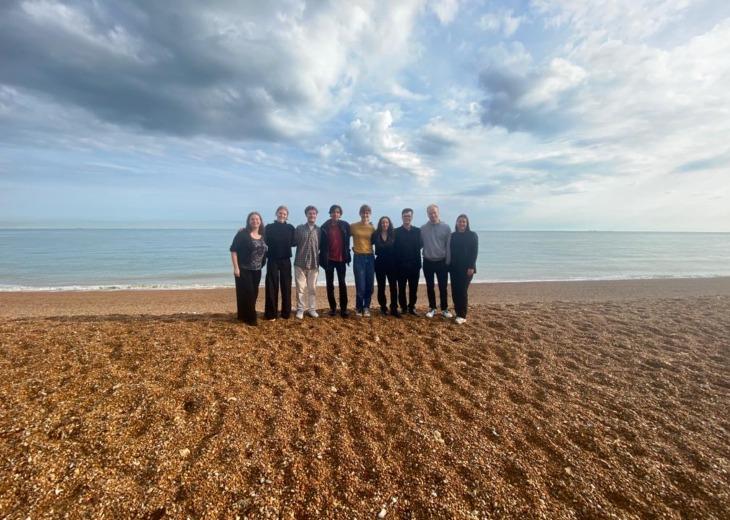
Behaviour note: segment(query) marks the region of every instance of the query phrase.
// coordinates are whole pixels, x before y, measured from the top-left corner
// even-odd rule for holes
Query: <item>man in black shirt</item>
[[[281,315],[282,319],[289,319],[291,312],[291,286],[292,282],[291,249],[295,244],[295,229],[291,224],[287,223],[288,213],[286,206],[280,206],[276,212],[277,221],[265,226],[265,238],[268,248],[268,263],[265,284],[265,306],[264,319],[275,320],[277,316],[279,290],[281,290]]]
[[[419,228],[411,225],[414,211],[410,208],[405,208],[402,212],[403,225],[395,230],[395,251],[396,267],[398,274],[398,286],[399,302],[403,315],[407,312],[412,315],[417,315],[415,308],[421,265],[421,250],[423,246]],[[406,285],[408,285],[408,296],[406,299]]]

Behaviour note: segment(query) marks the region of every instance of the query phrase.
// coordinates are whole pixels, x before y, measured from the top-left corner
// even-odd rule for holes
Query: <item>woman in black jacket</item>
[[[246,227],[236,234],[230,247],[231,256],[236,286],[236,294],[238,319],[250,325],[257,325],[257,317],[255,308],[261,276],[261,270],[266,261],[267,246],[265,242],[263,222],[261,216],[258,212],[251,212],[246,218]]]
[[[476,262],[478,251],[478,237],[476,233],[470,230],[468,215],[462,214],[457,217],[455,232],[451,234],[450,247],[450,266],[452,297],[456,314],[456,324],[463,324],[466,320],[468,304],[468,288],[476,269]]]
[[[390,314],[395,317],[401,317],[398,308],[397,275],[396,268],[394,228],[389,217],[385,216],[380,218],[376,229],[372,235],[372,242],[375,247],[375,273],[377,281],[377,296],[382,315],[388,315],[388,310],[385,290],[386,278],[390,289]]]

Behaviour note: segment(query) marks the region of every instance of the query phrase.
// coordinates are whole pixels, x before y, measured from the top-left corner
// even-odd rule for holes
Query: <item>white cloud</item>
[[[450,24],[455,18],[459,9],[459,0],[431,0],[429,5],[431,9],[436,15],[440,22],[445,25]]]
[[[525,18],[521,16],[513,16],[513,10],[508,10],[497,13],[495,12],[490,12],[483,15],[478,20],[477,24],[480,29],[490,32],[498,32],[502,34],[506,37],[511,37],[517,30]]]

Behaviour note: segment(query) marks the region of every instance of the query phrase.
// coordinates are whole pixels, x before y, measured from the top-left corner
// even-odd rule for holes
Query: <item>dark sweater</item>
[[[394,271],[396,267],[395,250],[395,244],[394,240],[389,241],[384,241],[380,233],[376,230],[372,235],[372,243],[375,247],[375,265],[376,269],[383,269],[387,271]]]
[[[254,244],[249,232],[245,229],[241,229],[235,236],[229,249],[230,252],[236,252],[238,257],[238,264],[240,269],[246,269],[246,266],[250,261],[255,249]],[[266,264],[266,256],[263,256],[261,268]]]
[[[468,269],[474,269],[476,272],[476,262],[478,251],[478,237],[476,233],[472,231],[466,231],[462,233],[458,232],[452,233],[450,243],[451,260],[450,267],[451,271],[465,271]]]
[[[265,240],[268,247],[268,251],[267,256],[269,260],[274,260],[278,259],[291,258],[292,254],[291,248],[295,245],[295,229],[290,223],[281,223],[277,221],[266,225],[265,230]]]
[[[421,249],[423,246],[419,227],[412,226],[408,231],[402,226],[395,229],[395,241],[394,248],[396,263],[397,267],[403,269],[416,269],[421,267]]]

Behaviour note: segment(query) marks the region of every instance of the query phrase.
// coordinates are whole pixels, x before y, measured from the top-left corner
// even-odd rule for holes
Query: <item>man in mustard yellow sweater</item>
[[[359,212],[361,218],[360,222],[351,224],[350,228],[353,241],[354,260],[353,265],[356,289],[356,316],[370,317],[370,306],[374,282],[374,258],[372,242],[372,236],[375,230],[370,221],[372,211],[369,205],[362,205]]]

